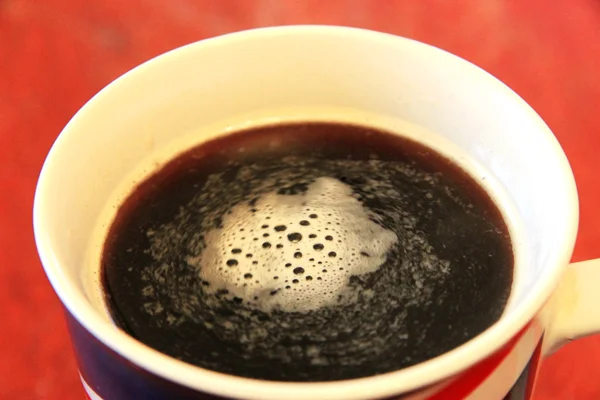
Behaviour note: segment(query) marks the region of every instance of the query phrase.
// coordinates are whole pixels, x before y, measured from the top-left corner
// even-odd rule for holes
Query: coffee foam
[[[363,207],[353,194],[349,186],[334,178],[320,177],[307,187],[306,192],[294,195],[281,195],[274,192],[266,193],[251,205],[247,203],[238,204],[223,219],[222,227],[208,231],[204,237],[205,247],[200,256],[187,258],[188,264],[197,267],[201,278],[207,285],[206,292],[213,294],[226,289],[231,296],[264,311],[279,309],[283,311],[308,311],[349,301],[354,297],[348,285],[349,278],[354,275],[363,275],[376,270],[386,261],[386,253],[398,241],[395,233],[373,222],[374,215]]]
[[[417,217],[406,210],[403,203],[411,201],[389,182],[394,174],[400,174],[428,186],[435,186],[437,175],[417,171],[408,165],[371,160],[366,163],[347,160],[321,162],[319,171],[310,162],[287,156],[265,177],[263,167],[254,165],[240,167],[234,181],[225,183],[223,173],[211,174],[195,199],[181,209],[173,221],[146,233],[150,243],[149,253],[158,267],[142,270],[142,278],[148,284],[141,292],[148,301],[146,311],[152,315],[161,316],[167,324],[177,324],[180,319],[168,317],[169,310],[194,320],[199,318],[195,310],[200,303],[214,310],[225,304],[238,304],[236,312],[239,316],[256,311],[271,313],[277,311],[307,312],[351,306],[361,310],[367,298],[387,296],[392,304],[423,304],[430,302],[433,290],[443,286],[451,268],[450,262],[438,257],[422,232],[417,229]],[[353,176],[359,172],[374,177],[364,179],[360,195],[349,185],[327,175],[330,170],[346,170]],[[351,284],[351,279],[375,273],[392,255],[394,268],[378,278],[377,293],[364,284]],[[184,267],[171,264],[176,254],[184,258],[187,270],[195,270],[196,279],[203,284],[195,284],[190,273],[185,273],[186,279],[171,280]],[[375,198],[392,201],[397,206],[383,210],[368,209],[363,203]],[[399,273],[410,280],[399,283],[391,277]],[[252,187],[253,197],[249,197],[243,188],[244,183]],[[162,303],[165,295],[170,299],[168,303]],[[284,166],[290,164],[295,167],[287,170]]]

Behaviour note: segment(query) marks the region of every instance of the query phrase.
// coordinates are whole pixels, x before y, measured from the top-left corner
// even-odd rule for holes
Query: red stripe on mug
[[[529,323],[500,350],[465,372],[448,385],[439,392],[427,398],[427,400],[437,400],[462,399],[466,397],[476,389],[489,377],[516,346],[519,340],[530,327],[532,323]]]

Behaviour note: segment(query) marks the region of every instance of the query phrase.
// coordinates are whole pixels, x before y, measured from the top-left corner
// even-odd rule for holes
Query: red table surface
[[[543,1],[518,1],[490,0],[480,1],[256,0],[223,1],[179,0],[81,1],[73,0],[0,0],[0,399],[81,399],[83,394],[58,299],[47,282],[36,253],[32,231],[31,210],[36,179],[47,151],[66,122],[93,94],[128,69],[167,50],[203,38],[254,27],[289,24],[337,24],[368,28],[410,37],[445,49],[477,64],[507,83],[538,111],[558,137],[571,162],[579,188],[581,208],[580,230],[573,261],[599,257],[600,219],[600,184],[596,174],[600,149],[600,4],[599,0]],[[544,362],[535,399],[600,399],[600,336],[593,336],[568,345]]]

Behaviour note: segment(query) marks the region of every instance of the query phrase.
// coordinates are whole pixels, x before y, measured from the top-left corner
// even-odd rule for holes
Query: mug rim
[[[36,245],[47,277],[64,306],[84,328],[106,346],[134,364],[158,376],[196,390],[227,397],[241,397],[255,399],[271,399],[342,398],[350,400],[368,397],[386,397],[422,388],[458,374],[497,351],[524,327],[542,307],[558,283],[564,269],[570,261],[578,226],[578,199],[573,175],[565,154],[551,131],[538,115],[525,101],[498,79],[470,62],[436,47],[411,39],[366,29],[326,25],[289,25],[245,30],[198,41],[169,51],[151,59],[128,71],[106,86],[78,110],[59,135],[48,154],[39,177],[34,200],[33,219]],[[519,305],[483,332],[461,345],[439,356],[406,368],[374,376],[348,380],[325,382],[286,382],[251,379],[212,371],[170,357],[140,342],[118,328],[94,309],[82,291],[71,285],[53,251],[44,228],[42,206],[44,192],[50,189],[48,182],[53,159],[60,156],[60,148],[79,120],[124,80],[155,65],[178,57],[185,58],[186,53],[201,52],[206,46],[225,46],[232,41],[252,39],[256,40],[282,34],[342,34],[349,40],[356,36],[368,36],[375,41],[388,41],[393,48],[395,42],[411,43],[422,51],[441,52],[447,57],[459,59],[467,67],[484,76],[500,90],[508,92],[527,113],[552,146],[556,161],[561,164],[562,179],[570,190],[566,212],[569,219],[568,231],[564,232],[565,239],[547,271]]]

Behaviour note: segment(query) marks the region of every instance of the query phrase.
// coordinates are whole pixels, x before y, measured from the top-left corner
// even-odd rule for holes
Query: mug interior
[[[65,306],[90,332],[119,353],[152,372],[185,385],[222,395],[261,398],[314,398],[337,396],[346,398],[379,397],[417,388],[458,372],[497,349],[533,317],[557,283],[563,267],[568,263],[574,243],[578,216],[576,189],[568,162],[557,141],[538,115],[517,95],[486,72],[461,59],[436,48],[403,38],[353,28],[307,26],[271,28],[242,32],[185,46],[145,63],[112,83],[86,104],[63,130],[46,160],[37,188],[34,210],[35,237],[46,273]],[[149,154],[176,154],[184,143],[207,140],[211,135],[226,133],[228,129],[293,114],[294,118],[329,117],[342,111],[368,123],[373,119],[393,121],[425,141],[433,133],[441,149],[454,146],[475,162],[510,203],[510,213],[518,223],[518,240],[514,245],[523,258],[517,262],[517,278],[508,310],[494,326],[464,345],[437,358],[397,372],[346,382],[316,383],[273,383],[226,376],[182,363],[152,350],[117,329],[109,320],[90,291],[81,267],[90,263],[90,247],[99,224],[111,214],[105,207],[120,189],[130,187],[145,174]]]

